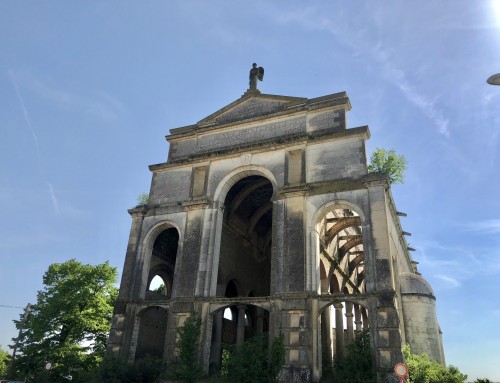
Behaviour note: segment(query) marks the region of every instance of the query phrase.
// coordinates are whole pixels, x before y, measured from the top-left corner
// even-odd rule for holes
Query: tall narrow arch
[[[352,205],[344,203],[328,204],[319,210],[323,215],[316,215],[317,221],[315,230],[318,235],[320,264],[323,259],[330,263],[330,280],[329,282],[330,292],[343,292],[346,286],[347,291],[359,293],[364,289],[364,259],[363,228],[364,216],[351,208]],[[321,272],[324,270],[320,269],[319,280],[323,279]]]
[[[179,232],[175,227],[167,226],[163,226],[160,230],[156,230],[155,236],[150,237],[151,244],[150,247],[149,261],[147,264],[146,274],[145,295],[146,299],[170,299],[173,293],[175,278],[175,267],[177,259],[179,244]],[[163,282],[163,290],[157,289],[151,282],[157,277],[161,278]]]
[[[165,342],[168,314],[167,310],[159,306],[152,306],[140,312],[137,319],[140,321],[135,354],[135,359],[136,361],[146,357],[163,358]]]
[[[246,173],[244,178],[239,172],[226,182],[232,186],[226,190],[220,240],[220,250],[217,268],[217,285],[226,287],[231,280],[238,280],[238,295],[247,296],[251,291],[256,296],[266,296],[270,293],[272,233],[272,200],[274,193],[274,188],[271,181],[259,175]],[[223,294],[222,288],[218,290],[219,297]]]

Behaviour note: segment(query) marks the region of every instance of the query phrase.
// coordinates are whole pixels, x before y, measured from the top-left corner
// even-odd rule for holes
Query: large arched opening
[[[251,291],[254,296],[268,296],[270,292],[271,259],[272,223],[272,207],[273,185],[267,178],[257,175],[251,175],[237,181],[227,192],[224,202],[224,210],[221,234],[220,250],[218,263],[217,282],[218,286],[217,295],[224,296],[225,288],[230,280],[238,280],[240,289],[239,295],[248,297]]]
[[[163,358],[167,325],[168,311],[160,306],[152,306],[154,307],[149,307],[138,314],[139,326],[135,356],[136,361],[146,357]]]
[[[318,319],[321,332],[321,364],[324,376],[331,375],[334,365],[334,360],[343,358],[349,345],[353,343],[355,337],[364,330],[368,330],[368,310],[351,297],[355,294],[358,298],[365,293],[365,266],[362,216],[351,207],[344,204],[330,206],[319,219],[316,226],[319,240],[319,263],[318,278],[320,282],[320,294],[325,297],[335,297],[335,301],[323,308]]]
[[[169,227],[158,234],[153,243],[147,281],[146,299],[161,300],[166,299],[170,299],[173,291],[175,266],[176,262],[179,238],[179,234],[176,228]]]
[[[337,299],[326,305],[320,310],[320,314],[318,318],[321,331],[321,358],[322,376],[325,378],[332,376],[335,366],[335,362],[343,359],[348,352],[350,344],[351,346],[356,338],[369,330],[368,311],[365,305],[354,299],[350,299],[347,292],[341,300]]]

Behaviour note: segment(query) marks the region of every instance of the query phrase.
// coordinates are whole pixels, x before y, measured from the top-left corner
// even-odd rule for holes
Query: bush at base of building
[[[268,347],[269,338],[267,334],[256,336],[229,350],[225,349],[223,352],[223,358],[222,375],[225,375],[226,381],[242,383],[261,383],[276,382],[278,378],[285,361],[284,335],[281,333],[272,341],[270,353]]]
[[[457,367],[451,365],[447,367],[429,359],[428,355],[424,354],[420,355],[412,354],[409,345],[404,345],[403,351],[405,362],[409,369],[409,376],[408,383],[464,383],[467,379],[467,375],[461,373]]]
[[[346,383],[371,383],[376,381],[376,380],[371,357],[372,350],[368,331],[363,331],[357,335],[352,344],[348,346],[346,355],[340,359],[336,359],[334,365],[334,371],[333,382]]]
[[[164,364],[162,360],[157,358],[149,357],[142,358],[134,364],[130,364],[126,359],[113,356],[106,356],[101,362],[98,368],[95,372],[89,374],[82,382],[91,383],[154,383],[158,382],[164,370]]]
[[[200,379],[203,374],[203,368],[198,359],[198,355],[200,347],[200,338],[202,321],[197,315],[193,314],[187,318],[183,326],[178,331],[178,340],[177,344],[179,348],[177,358],[167,367],[167,376],[171,379],[182,382],[191,383]]]

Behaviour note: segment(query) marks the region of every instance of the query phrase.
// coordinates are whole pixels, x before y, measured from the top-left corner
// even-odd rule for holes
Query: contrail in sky
[[[23,112],[23,116],[33,139],[35,145],[38,163],[40,171],[48,186],[48,190],[55,210],[57,214],[60,214],[59,204],[58,203],[53,186],[48,180],[46,176],[42,166],[41,155],[38,138],[34,129],[32,125],[30,117],[22,96],[15,76],[12,71],[9,70],[8,73],[11,81],[14,87],[16,94],[21,106]]]
[[[17,96],[21,106],[23,112],[23,116],[33,138],[37,152],[38,160],[40,160],[40,154],[39,143],[38,138],[32,126],[28,111],[25,104],[20,92],[19,87],[15,75],[9,69],[8,73],[11,81],[13,85]]]

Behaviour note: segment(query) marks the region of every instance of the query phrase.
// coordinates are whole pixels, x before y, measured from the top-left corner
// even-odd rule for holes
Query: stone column
[[[361,309],[362,323],[362,329],[364,330],[368,330],[369,326],[368,315],[366,308],[362,307]]]
[[[118,301],[130,299],[133,300],[139,298],[142,278],[143,264],[144,260],[139,253],[139,249],[141,245],[141,240],[142,224],[148,209],[144,206],[141,206],[128,211],[132,218],[132,223],[129,236],[129,240],[126,253],[125,262],[122,275],[119,293]]]
[[[256,309],[256,328],[257,334],[262,334],[264,331],[264,311],[262,308],[258,307]]]
[[[338,358],[342,358],[344,353],[344,334],[343,321],[343,317],[342,313],[343,307],[342,302],[334,304],[335,309],[336,337],[336,343],[335,354]]]
[[[180,298],[178,297],[190,298],[194,297],[197,281],[190,278],[186,278],[187,275],[192,275],[196,278],[195,270],[198,270],[199,265],[201,242],[203,235],[203,226],[205,205],[201,204],[197,205],[194,204],[185,206],[187,213],[185,232],[183,239],[182,245],[182,254],[179,254],[179,249],[177,255],[174,274],[174,278],[171,298]]]
[[[359,305],[358,304],[354,304],[354,316],[355,332],[357,336],[362,330],[361,311],[361,309]]]
[[[393,259],[395,255],[390,236],[394,219],[394,214],[390,207],[392,202],[387,180],[380,179],[367,182],[369,205],[369,215],[363,227],[363,232],[365,268],[371,272],[366,274],[365,283],[366,293],[374,295],[368,299],[368,306],[371,338],[376,348],[375,353],[376,366],[379,374],[388,378],[393,375],[394,365],[403,361],[400,317],[395,303],[396,289],[394,282],[396,271],[393,266]]]
[[[246,305],[239,305],[237,306],[238,310],[237,329],[237,331],[236,344],[239,345],[243,343],[245,338],[245,317]]]
[[[321,335],[322,353],[323,369],[328,368],[332,368],[333,357],[332,352],[332,347],[331,324],[331,316],[330,307],[327,307],[321,315]]]
[[[223,313],[223,309],[214,315],[213,325],[215,329],[214,334],[212,338],[212,345],[210,355],[210,365],[215,365],[220,369],[221,359],[221,341],[222,333]]]
[[[349,345],[353,343],[354,336],[353,327],[353,303],[351,302],[345,302],[346,306],[346,315],[345,313],[346,318],[347,336],[347,345]]]

